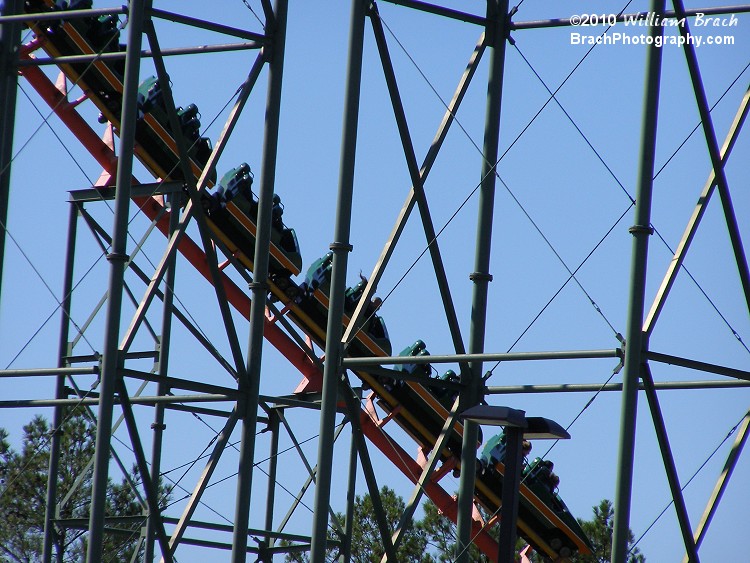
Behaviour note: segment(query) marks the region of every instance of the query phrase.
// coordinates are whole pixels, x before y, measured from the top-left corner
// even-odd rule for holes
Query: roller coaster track
[[[428,386],[408,378],[393,387],[384,376],[363,368],[354,372],[372,392],[368,405],[375,403],[388,414],[383,421],[378,418],[374,408],[358,406],[357,413],[363,434],[414,484],[420,481],[423,467],[384,431],[384,420],[394,419],[425,452],[433,449],[452,410],[436,398]],[[522,482],[519,533],[538,551],[555,560],[575,552],[588,553],[588,541],[559,498],[555,507],[548,492],[545,501],[538,485]],[[268,291],[283,305],[283,313],[317,345],[325,346],[328,298],[324,288],[298,285],[288,276],[300,274],[300,267],[277,242],[271,241],[271,274]],[[119,160],[110,145],[99,136],[76,109],[77,105],[35,65],[21,65],[20,73],[95,159],[107,174],[114,178]],[[140,121],[135,154],[154,176],[163,181],[181,181],[179,143],[168,126],[151,113],[146,113]],[[67,79],[79,85],[115,130],[119,129],[119,106],[123,88],[120,76],[113,63],[101,58],[93,61],[82,73],[81,66],[74,63],[59,64]],[[213,237],[251,273],[254,267],[252,250],[256,232],[255,219],[239,197],[218,213],[207,213],[206,222]],[[23,59],[32,60],[32,48],[42,48],[52,57],[98,54],[81,31],[86,22],[61,20],[52,34],[43,23],[30,19],[27,24],[37,37],[22,54]],[[176,248],[209,283],[220,283],[229,303],[245,317],[249,318],[250,298],[222,271],[216,279],[205,252],[186,233],[176,240]],[[301,347],[281,328],[273,317],[267,316],[264,325],[264,338],[285,356],[306,379],[306,391],[321,389],[322,372]],[[493,515],[501,504],[503,465],[499,463],[477,476],[475,498]],[[169,216],[163,196],[133,197],[133,201],[167,238],[171,237]],[[390,348],[363,329],[357,332],[354,343],[346,352],[354,356],[390,356]],[[445,467],[460,468],[462,425],[457,422],[452,425],[439,456]],[[422,482],[426,493],[444,514],[456,520],[457,502],[432,478]],[[493,558],[497,552],[497,543],[480,522],[474,520],[473,541],[484,553]],[[204,163],[191,158],[188,165],[200,193],[205,195],[212,183],[209,171],[203,169]],[[42,6],[49,11],[54,3],[49,0]],[[342,320],[344,328],[350,321],[347,313]]]

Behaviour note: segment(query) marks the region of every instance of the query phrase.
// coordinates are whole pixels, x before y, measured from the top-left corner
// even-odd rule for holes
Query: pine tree
[[[24,427],[21,451],[16,451],[10,447],[7,430],[0,428],[0,515],[0,562],[20,562],[39,561],[42,557],[45,513],[51,439],[51,430],[48,422],[41,416],[37,416]],[[59,431],[61,442],[57,504],[60,519],[88,519],[93,470],[86,467],[95,450],[95,427],[84,415],[81,410],[69,414]],[[104,533],[104,553],[107,561],[129,562],[138,546],[143,510],[129,484],[124,478],[121,483],[109,482],[106,512],[107,516],[126,516],[137,517],[128,525],[118,524],[119,533]],[[87,533],[85,529],[58,526],[54,535],[54,550],[61,555],[63,561],[80,561],[85,558]],[[63,497],[73,491],[63,505]],[[134,473],[130,479],[137,483]]]
[[[589,538],[593,547],[592,555],[578,555],[570,560],[574,563],[608,563],[611,559],[614,509],[611,501],[603,499],[598,506],[593,506],[594,518],[590,521],[578,519],[583,530]],[[633,547],[634,538],[632,531],[628,530],[628,545],[630,549],[627,561],[629,563],[645,563],[645,558],[636,547]]]
[[[379,563],[384,553],[383,544],[376,519],[372,498],[368,493],[363,496],[356,496],[354,506],[351,561],[355,563]],[[397,551],[398,561],[406,561],[414,563],[435,563],[435,559],[427,553],[427,538],[421,524],[417,522],[405,534]],[[385,485],[380,491],[380,497],[390,532],[395,531],[405,507],[404,499]],[[287,562],[307,563],[309,559],[306,553],[289,553],[286,558]],[[338,560],[340,553],[338,548],[329,549],[326,560],[332,562]],[[335,519],[343,526],[346,517],[338,512]]]

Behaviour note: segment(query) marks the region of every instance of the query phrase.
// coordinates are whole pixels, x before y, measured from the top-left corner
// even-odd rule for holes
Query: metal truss
[[[638,185],[634,215],[627,331],[622,348],[554,352],[498,353],[485,350],[494,200],[501,129],[505,50],[513,32],[571,25],[569,20],[517,22],[507,0],[488,0],[486,14],[475,14],[414,0],[391,0],[395,4],[476,27],[479,36],[423,163],[418,162],[386,34],[375,1],[352,0],[338,195],[332,243],[333,263],[324,362],[318,358],[304,335],[268,300],[269,252],[285,53],[287,0],[262,1],[265,34],[259,34],[156,9],[147,0],[133,0],[126,8],[67,11],[53,14],[55,19],[127,14],[127,50],[121,53],[33,58],[20,45],[23,2],[7,2],[0,23],[2,82],[0,86],[0,221],[7,222],[17,75],[27,81],[103,167],[105,179],[97,186],[71,192],[57,366],[0,372],[4,381],[16,377],[56,377],[56,397],[0,402],[0,407],[54,407],[53,429],[61,427],[67,407],[85,407],[98,425],[89,521],[59,519],[59,509],[73,491],[58,491],[60,434],[52,436],[45,524],[44,562],[54,560],[58,528],[89,530],[87,561],[100,561],[105,530],[119,523],[104,515],[111,457],[127,472],[112,443],[113,426],[126,423],[140,484],[132,483],[143,509],[141,538],[146,560],[174,561],[182,545],[229,551],[233,562],[246,561],[248,552],[267,562],[277,553],[309,550],[312,562],[321,562],[333,545],[348,562],[357,467],[361,467],[375,508],[386,560],[395,561],[399,545],[423,494],[431,498],[458,526],[457,562],[469,561],[467,547],[473,542],[493,558],[498,544],[472,517],[478,426],[464,423],[460,480],[457,502],[437,482],[452,466],[437,463],[458,413],[490,396],[514,393],[619,392],[622,400],[613,561],[626,561],[631,499],[638,487],[632,483],[638,391],[645,391],[689,561],[698,561],[700,545],[747,438],[747,416],[699,525],[692,531],[659,402],[660,393],[677,388],[747,387],[750,372],[667,355],[649,349],[649,340],[711,197],[718,190],[746,303],[750,311],[750,273],[724,167],[747,117],[750,92],[746,94],[722,146],[718,142],[693,45],[683,46],[712,169],[650,310],[646,313],[645,269],[649,244],[662,50],[648,48]],[[405,202],[348,325],[342,326],[349,255],[364,41],[369,31],[374,39],[411,183]],[[471,324],[467,340],[461,329],[424,186],[482,60],[489,58],[474,269]],[[451,354],[425,357],[354,358],[346,353],[365,320],[365,306],[371,300],[416,206],[454,348]],[[167,57],[207,51],[203,48],[162,49],[153,23],[156,18],[226,34],[244,41],[213,47],[213,51],[259,50],[209,158],[197,176],[191,171],[188,142],[181,134],[169,78]],[[267,89],[257,233],[252,275],[208,228],[200,198],[264,70]],[[406,363],[459,364],[461,384],[430,383],[462,390],[430,454],[421,464],[390,436],[362,402],[361,390],[351,386],[345,372],[364,368],[396,378],[408,376],[383,367]],[[218,417],[223,423],[179,517],[169,514],[158,504],[166,417],[171,409]],[[109,142],[101,139],[62,92],[40,71],[40,66],[112,61],[125,61],[118,156]],[[143,57],[153,58],[164,96],[183,182],[140,183],[133,175],[139,66]],[[101,356],[76,355],[69,314],[75,293],[73,272],[81,219],[109,263],[109,284],[80,334],[101,310],[106,310]],[[613,358],[623,361],[623,382],[609,385],[485,386],[485,363],[573,359]],[[225,329],[231,357],[225,357],[174,300],[180,254],[215,288],[215,303]],[[240,434],[233,525],[197,520],[194,516],[235,431]],[[171,332],[177,321],[232,379],[225,385],[174,376],[169,367]],[[369,452],[374,445],[415,485],[396,533],[391,535],[380,498],[378,472]],[[305,394],[271,397],[260,395],[262,353],[267,342],[280,351],[305,378]],[[308,477],[282,521],[276,523],[279,436],[289,435]],[[341,412],[351,433],[345,519],[339,521],[330,503],[335,451],[344,425],[335,421]],[[256,436],[261,430],[271,433],[263,529],[250,527],[251,497],[264,486],[257,474]],[[286,413],[291,409],[312,409],[320,413],[316,463],[307,458]],[[677,364],[727,378],[715,381],[655,383],[651,363]],[[283,530],[311,485],[316,484],[310,535],[291,534]],[[654,0],[650,12],[680,19],[699,13],[723,14],[750,11],[748,6],[719,10],[686,10],[681,0],[674,0],[671,12],[663,0]],[[159,230],[168,240],[152,273],[138,262],[140,247]],[[130,202],[138,205],[151,222],[141,243],[128,251]],[[98,222],[88,209],[105,201],[114,201],[114,220],[110,229]],[[151,436],[134,412],[134,404],[152,407]],[[247,345],[242,345],[232,306],[250,326]],[[231,541],[212,541],[190,535],[204,529],[231,536]],[[242,289],[223,269],[231,266],[250,290]],[[136,309],[130,320],[123,318],[123,302],[130,300]],[[145,286],[133,289],[125,280],[127,270]],[[160,327],[146,317],[161,304]],[[154,362],[150,371],[137,368],[144,359]],[[197,227],[198,243],[187,233],[188,226]],[[152,349],[142,349],[143,334],[154,344]],[[148,384],[157,385],[154,395],[143,394]],[[654,38],[664,31],[654,25],[649,31]],[[79,383],[97,381],[88,392]]]

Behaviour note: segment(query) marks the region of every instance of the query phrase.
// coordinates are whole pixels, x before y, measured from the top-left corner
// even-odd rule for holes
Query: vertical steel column
[[[342,338],[343,329],[342,324],[348,255],[352,248],[349,242],[359,109],[366,6],[366,0],[352,0],[348,61],[339,187],[334,239],[330,246],[333,253],[331,283],[324,366],[318,459],[318,476],[316,484],[311,544],[311,563],[323,563],[325,559],[328,510],[330,498],[336,409],[343,351]]]
[[[503,429],[507,439],[504,465],[505,471],[503,477],[501,517],[499,540],[498,563],[515,563],[515,556],[516,530],[520,495],[519,490],[521,478],[523,455],[522,451],[523,431],[520,427],[507,426]]]
[[[2,285],[7,218],[9,203],[11,165],[13,154],[13,142],[17,88],[17,64],[21,38],[22,22],[12,21],[0,25],[0,299],[2,295]],[[23,13],[23,0],[6,0],[3,5],[2,14],[3,16]]]
[[[268,414],[268,426],[272,434],[269,455],[269,461],[268,482],[266,502],[266,516],[264,529],[270,533],[273,529],[273,522],[277,473],[278,466],[280,418],[277,409],[272,409]],[[271,536],[267,536],[263,544],[265,548],[273,547],[275,539]],[[261,552],[263,557],[261,560],[271,562],[273,557],[265,553]]]
[[[638,181],[635,210],[635,224],[629,229],[633,237],[629,306],[628,310],[621,413],[621,426],[618,467],[616,484],[612,563],[625,563],[627,557],[628,539],[635,443],[637,400],[642,360],[642,352],[648,348],[647,337],[643,332],[648,246],[648,238],[652,232],[650,221],[653,183],[662,50],[652,44],[648,49],[644,100],[643,123]],[[660,15],[664,13],[665,0],[652,0],[651,12]],[[650,26],[649,36],[654,40],[663,34],[662,26]]]
[[[263,156],[254,262],[254,281],[249,285],[251,292],[251,304],[249,318],[249,339],[246,378],[240,378],[239,388],[244,394],[237,407],[242,421],[239,467],[231,560],[235,563],[246,562],[249,518],[258,405],[260,388],[261,364],[265,318],[271,225],[277,154],[280,111],[288,4],[287,0],[276,0],[274,24],[272,31],[273,39],[269,54],[269,80],[268,84]]]
[[[64,419],[63,407],[57,406],[54,410],[52,426],[53,431],[51,440],[45,513],[43,549],[42,559],[43,563],[50,563],[52,559],[53,544],[55,539],[56,533],[54,522],[57,506],[57,492],[59,465],[59,459],[61,451],[60,429]],[[61,301],[61,312],[60,333],[58,347],[58,367],[66,367],[68,363],[65,359],[69,352],[69,337],[70,317],[73,283],[75,247],[77,229],[78,205],[71,202],[68,227],[65,268],[63,280],[63,293]],[[56,399],[62,399],[68,397],[65,388],[65,376],[59,375],[56,382]],[[58,544],[58,556],[62,551],[62,546]]]
[[[158,365],[158,375],[163,378],[168,375],[169,352],[171,337],[174,295],[174,287],[176,276],[176,253],[172,253],[169,259],[168,269],[165,275],[165,286],[163,299],[162,327]],[[160,479],[161,456],[164,431],[166,427],[164,421],[165,405],[156,403],[152,428],[154,432],[153,438],[151,461],[151,480],[156,488],[158,495]],[[145,562],[151,562],[154,558],[154,547],[156,539],[156,531],[154,519],[160,515],[149,513],[146,530],[146,540],[144,558]],[[182,195],[178,193],[170,195],[169,202],[170,210],[169,233],[170,238],[178,227]],[[163,381],[159,381],[157,388],[157,396],[167,395],[168,387]]]
[[[108,287],[108,302],[104,341],[94,468],[87,561],[93,563],[101,560],[103,544],[104,514],[107,488],[114,395],[120,365],[119,348],[119,337],[125,266],[128,260],[127,247],[128,218],[132,178],[133,152],[137,111],[137,93],[139,77],[141,44],[144,15],[144,0],[132,0],[128,20],[128,40],[126,53],[120,137],[120,155],[116,178],[116,190],[114,214],[112,252],[106,257],[110,263],[110,273]]]
[[[345,526],[345,535],[342,541],[341,548],[341,554],[339,558],[339,563],[350,563],[351,559],[353,525],[354,525],[355,490],[358,462],[357,447],[355,437],[352,435],[350,446],[349,473],[348,480],[347,503],[347,508]],[[356,431],[352,424],[352,432]]]
[[[505,51],[508,29],[508,0],[490,0],[487,5],[487,25],[486,36],[488,44],[492,46],[488,83],[482,169],[476,244],[475,270],[469,277],[474,284],[468,354],[482,353],[484,348],[488,283],[493,279],[489,272],[498,149],[499,142]],[[467,420],[464,424],[458,499],[456,563],[468,563],[471,540],[473,499],[476,465],[476,451],[479,438],[479,428],[475,422]],[[471,380],[462,394],[462,405],[460,411],[480,403],[482,390],[482,362],[472,362],[470,372]]]

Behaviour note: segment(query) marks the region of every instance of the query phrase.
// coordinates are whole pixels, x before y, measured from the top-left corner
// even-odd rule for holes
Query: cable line
[[[555,94],[561,89],[588,56],[596,45],[593,45],[584,55],[548,99],[506,149],[494,165],[490,166],[490,173],[494,173],[513,200],[564,267],[573,278],[599,314],[603,317],[605,321],[612,329],[615,334],[619,334],[609,321],[590,295],[576,278],[571,270],[541,229],[526,210],[523,205],[497,171],[497,166],[521,137],[529,128],[549,103],[555,98]],[[440,95],[411,55],[383,19],[384,25],[391,35],[446,109],[450,109],[448,105]],[[440,235],[481,186],[481,180],[464,200],[436,236]],[[459,119],[454,115],[455,120],[470,142],[488,165],[491,164],[487,159],[480,148],[461,124]],[[399,280],[397,285],[403,280],[416,263],[426,252],[429,246],[420,253],[416,260]],[[389,295],[394,291],[395,287],[387,294]],[[581,132],[580,128],[576,127],[577,131]],[[622,10],[626,9],[630,2]]]
[[[723,439],[714,449],[688,480],[682,485],[680,490],[684,491],[697,476],[705,467],[723,445],[734,433],[740,425],[745,417],[744,415],[729,431]],[[635,548],[638,544],[648,533],[674,502],[672,499],[657,516],[654,520],[631,546],[630,551]]]

